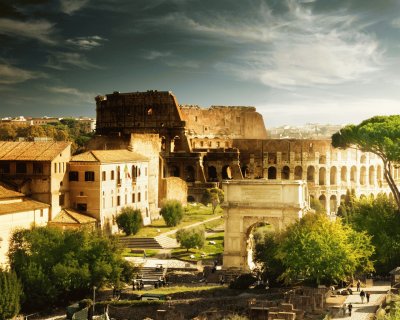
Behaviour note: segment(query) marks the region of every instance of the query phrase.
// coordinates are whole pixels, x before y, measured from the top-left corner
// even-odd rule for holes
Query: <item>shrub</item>
[[[121,209],[121,213],[117,216],[116,221],[119,229],[123,230],[127,236],[128,235],[135,234],[139,231],[143,224],[142,217],[140,210],[134,209],[130,207],[126,207]]]
[[[190,248],[201,248],[204,246],[205,238],[205,232],[204,228],[200,227],[199,228],[181,229],[177,232],[176,237],[177,241],[180,243],[181,247],[186,248],[188,252]]]
[[[165,221],[167,226],[171,227],[175,226],[179,224],[183,218],[184,212],[182,205],[179,201],[175,200],[168,200],[170,201],[166,201],[161,210],[160,213]]]
[[[257,281],[256,277],[255,277],[251,274],[241,274],[237,279],[230,283],[229,287],[232,289],[238,289],[243,290],[247,289]]]
[[[206,206],[210,203],[212,204],[213,214],[218,204],[223,202],[224,200],[224,191],[218,188],[209,188],[204,191],[201,202]]]

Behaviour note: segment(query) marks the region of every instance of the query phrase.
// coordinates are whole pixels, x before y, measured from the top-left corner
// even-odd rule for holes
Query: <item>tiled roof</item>
[[[92,217],[79,213],[70,209],[62,209],[58,215],[48,223],[52,224],[56,223],[65,224],[87,224],[96,223],[96,219]]]
[[[70,142],[12,142],[0,141],[0,160],[23,160],[46,161],[51,161],[71,144]]]
[[[17,198],[24,197],[24,194],[6,188],[1,185],[0,186],[0,199]]]
[[[50,205],[44,203],[28,199],[26,199],[21,202],[14,202],[0,205],[0,215],[3,214],[22,212],[35,210],[40,209],[48,208],[49,206]]]
[[[72,157],[71,162],[89,162],[112,163],[121,163],[135,161],[148,161],[149,159],[142,155],[128,150],[92,150]]]

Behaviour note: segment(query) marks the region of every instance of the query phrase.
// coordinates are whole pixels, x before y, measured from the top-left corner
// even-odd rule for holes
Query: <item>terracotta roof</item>
[[[97,220],[94,218],[69,209],[62,209],[58,215],[48,223],[52,224],[54,223],[67,224],[87,224],[96,223]]]
[[[71,144],[70,142],[12,142],[0,141],[0,160],[26,160],[47,161],[51,161]]]
[[[49,206],[50,205],[44,203],[28,199],[25,199],[21,202],[15,202],[11,203],[3,204],[0,205],[0,215],[3,214],[14,213],[34,210],[48,208]]]
[[[122,149],[124,150],[94,150],[83,153],[72,157],[71,162],[89,162],[110,163],[121,163],[135,161],[148,161],[149,159],[142,155],[128,150]]]
[[[4,187],[5,186],[0,185],[0,199],[17,198],[24,197],[24,194],[9,189]]]

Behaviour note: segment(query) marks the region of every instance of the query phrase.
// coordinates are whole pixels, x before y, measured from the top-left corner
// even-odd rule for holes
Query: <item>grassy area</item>
[[[140,294],[150,293],[155,294],[163,294],[168,295],[177,293],[190,292],[203,291],[212,290],[210,291],[217,290],[226,289],[226,287],[220,286],[173,286],[169,287],[164,287],[155,289],[140,291],[135,291],[135,293]]]
[[[211,233],[206,239],[204,247],[200,249],[191,249],[188,251],[185,249],[172,249],[172,257],[177,258],[184,260],[197,261],[207,259],[212,259],[219,255],[223,253],[223,249],[224,232],[220,232],[216,233]],[[215,244],[210,243],[212,240]],[[192,256],[193,254],[194,258]]]
[[[122,254],[123,256],[128,257],[143,257],[144,255],[142,252],[138,253],[132,253],[132,249],[130,248],[124,248]],[[160,250],[152,249],[147,249],[145,250],[146,254],[146,257],[154,257],[159,251]],[[133,251],[137,251],[139,250],[135,250]]]
[[[154,237],[160,234],[171,230],[178,229],[186,226],[222,215],[222,210],[219,206],[213,215],[211,205],[207,206],[207,207],[201,204],[188,204],[185,208],[185,212],[184,217],[182,221],[178,226],[174,227],[167,227],[164,220],[161,218],[158,220],[154,220],[151,225],[141,228],[137,234],[131,237],[139,238],[144,237]],[[221,224],[221,222],[218,223]]]

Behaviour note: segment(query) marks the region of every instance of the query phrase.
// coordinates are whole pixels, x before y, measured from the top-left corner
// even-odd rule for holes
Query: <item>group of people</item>
[[[369,303],[370,299],[370,293],[361,289],[361,282],[359,279],[357,282],[356,288],[357,286],[357,292],[361,292],[359,294],[361,299],[361,303],[364,303],[365,298],[367,303]],[[347,308],[349,316],[351,316],[353,307],[352,303],[347,304]],[[343,314],[347,313],[346,312],[346,304],[344,304],[343,307]]]

